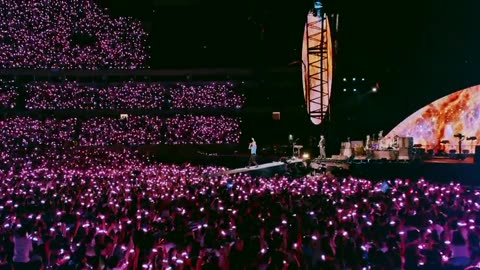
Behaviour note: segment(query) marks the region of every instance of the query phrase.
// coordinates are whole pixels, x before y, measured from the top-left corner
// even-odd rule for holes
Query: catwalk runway
[[[227,175],[241,173],[245,173],[253,171],[261,170],[265,169],[272,168],[280,166],[284,166],[287,165],[283,162],[272,162],[270,163],[261,164],[257,166],[255,166],[247,167],[230,170],[224,172],[223,175]]]
[[[253,166],[234,169],[223,172],[222,175],[226,175],[242,173],[249,173],[259,171],[277,169],[284,169],[287,165],[292,164],[303,162],[304,161],[302,159],[294,158],[291,159],[290,159],[285,162],[281,162],[279,161],[261,164],[257,166]]]

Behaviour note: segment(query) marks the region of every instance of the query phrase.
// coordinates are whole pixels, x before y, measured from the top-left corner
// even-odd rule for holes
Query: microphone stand
[[[295,158],[295,145],[298,140],[298,138],[292,142],[292,159]]]

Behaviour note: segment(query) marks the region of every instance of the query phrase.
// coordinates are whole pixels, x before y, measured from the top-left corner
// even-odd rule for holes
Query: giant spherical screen
[[[312,123],[318,125],[322,123],[325,114],[321,113],[321,117],[318,115],[313,115],[313,112],[326,111],[329,105],[332,86],[333,70],[333,49],[331,37],[331,31],[328,17],[321,18],[317,17],[312,12],[308,14],[306,26],[305,24],[302,52],[302,58],[303,64],[302,71],[304,94],[306,102],[307,112],[310,114]],[[318,53],[309,53],[309,48],[314,48],[326,43],[326,56]],[[321,91],[323,82],[323,95]]]
[[[434,149],[440,145],[440,141],[447,140],[453,145],[458,144],[458,139],[454,135],[460,133],[468,137],[476,137],[480,138],[480,86],[474,86],[451,94],[439,99],[415,112],[403,121],[390,132],[387,137],[399,136],[414,137],[414,144],[421,144],[428,149]]]

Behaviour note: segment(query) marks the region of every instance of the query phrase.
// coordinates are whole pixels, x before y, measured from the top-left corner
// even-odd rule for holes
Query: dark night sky
[[[440,97],[457,90],[480,83],[480,76],[476,75],[480,67],[480,17],[477,13],[480,8],[480,1],[472,0],[449,1],[445,0],[370,1],[330,0],[325,4],[329,10],[340,15],[337,56],[330,129],[342,133],[348,128],[353,138],[382,129],[387,131],[417,109]],[[109,7],[113,14],[133,16],[142,20],[150,32],[151,68],[218,67],[244,67],[255,68],[272,66],[285,68],[290,62],[300,59],[301,40],[306,13],[313,3],[308,0],[286,0],[282,1],[262,0],[231,1],[227,0],[140,0],[136,1],[118,0],[101,0],[103,5]],[[354,77],[367,79],[364,85],[343,84],[343,77],[350,79]],[[298,84],[280,91],[295,91],[297,97],[301,95],[301,80],[296,80]],[[377,94],[367,93],[376,82],[381,86]],[[264,96],[273,95],[278,88],[272,85]],[[264,29],[264,40],[261,39],[261,29]],[[357,87],[359,91],[353,94],[352,89]]]

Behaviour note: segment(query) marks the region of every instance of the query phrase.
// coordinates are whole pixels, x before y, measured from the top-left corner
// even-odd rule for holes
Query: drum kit
[[[474,149],[476,145],[477,138],[476,136],[472,136],[468,137],[460,133],[454,135],[454,137],[458,140],[457,144],[449,142],[451,141],[446,139],[440,141],[439,149],[438,150],[438,154],[446,154],[450,153],[461,154],[467,154],[471,153],[472,154],[474,153]],[[463,144],[464,140],[469,142],[470,149],[464,149],[469,147]]]

